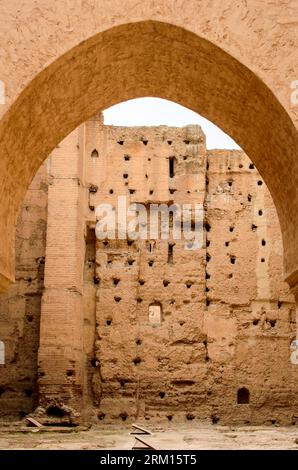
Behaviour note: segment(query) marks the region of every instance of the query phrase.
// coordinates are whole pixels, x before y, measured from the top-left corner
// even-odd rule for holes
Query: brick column
[[[82,172],[82,160],[80,155],[83,151],[84,145],[79,145],[82,139],[83,126],[68,136],[52,154],[50,160],[52,181],[50,182],[48,198],[48,214],[45,277],[45,288],[42,301],[39,358],[39,395],[40,411],[44,413],[44,419],[50,422],[57,421],[63,421],[75,423],[79,422],[82,404],[83,384],[83,317],[82,300],[84,249],[84,244],[83,188],[80,176]]]

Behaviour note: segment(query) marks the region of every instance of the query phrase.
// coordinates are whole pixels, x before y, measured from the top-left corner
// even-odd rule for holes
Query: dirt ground
[[[208,450],[225,449],[241,450],[248,449],[278,450],[279,449],[298,450],[298,427],[258,426],[233,427],[214,425],[205,423],[185,424],[173,424],[165,426],[137,423],[144,426],[152,432],[152,436],[139,436],[155,448],[163,450],[186,449]],[[43,450],[47,449],[70,450],[92,450],[108,449],[127,450],[132,448],[135,442],[134,436],[130,434],[132,430],[131,426],[116,425],[94,426],[87,430],[83,428],[29,428],[22,424],[0,425],[0,450],[11,449],[17,450],[26,449]]]

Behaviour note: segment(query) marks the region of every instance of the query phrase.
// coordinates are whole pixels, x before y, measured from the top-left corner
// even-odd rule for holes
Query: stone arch
[[[272,92],[258,76],[228,53],[211,42],[183,28],[167,23],[148,20],[116,26],[95,35],[77,45],[53,62],[34,78],[11,106],[0,122],[0,150],[1,154],[0,173],[0,230],[2,242],[0,248],[0,285],[3,290],[14,278],[14,237],[16,217],[26,190],[41,163],[61,140],[80,124],[99,111],[122,101],[143,96],[156,96],[177,102],[199,113],[212,121],[233,137],[254,162],[269,188],[278,212],[283,238],[285,258],[285,275],[290,285],[294,286],[298,279],[298,226],[297,195],[298,163],[297,158],[298,140],[297,131],[290,117]]]

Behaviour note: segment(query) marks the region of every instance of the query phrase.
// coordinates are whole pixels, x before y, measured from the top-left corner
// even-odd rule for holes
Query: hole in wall
[[[138,338],[136,341],[137,346],[138,345],[141,345],[142,344],[142,340]]]
[[[99,412],[97,416],[100,421],[103,421],[106,415],[104,413],[100,412]]]
[[[141,286],[143,286],[145,284],[145,280],[141,279],[138,281]]]
[[[206,255],[206,262],[208,263],[211,259],[211,255],[208,253]]]
[[[233,232],[234,230],[234,226],[230,226],[229,229],[230,232]]]
[[[168,264],[173,264],[173,258],[174,244],[169,243],[168,246],[168,258],[167,260]]]
[[[107,326],[111,326],[112,322],[112,319],[107,319],[106,322]]]
[[[210,226],[209,222],[206,221],[204,224],[206,230],[208,233],[211,229],[211,224]]]
[[[109,191],[110,194],[113,194],[114,192],[113,188],[112,190],[111,188]]]
[[[135,366],[137,366],[142,362],[140,357],[137,357],[132,360],[134,361],[132,361]]]
[[[254,327],[255,326],[259,324],[259,319],[254,319],[252,323],[253,323]]]
[[[225,244],[226,247],[230,246],[229,245],[229,241],[226,241]]]
[[[255,232],[256,231],[258,227],[254,224],[251,225],[251,230]]]
[[[130,160],[130,156],[126,154],[124,156],[124,160],[127,161],[129,161]]]
[[[263,185],[263,181],[260,180],[259,179],[257,183],[259,187],[260,186]]]
[[[136,193],[135,192],[135,190],[133,189],[129,189],[129,193],[132,194]]]
[[[115,303],[116,302],[118,303],[122,300],[120,296],[114,296]]]
[[[191,144],[190,143],[190,141],[188,140],[183,140],[183,142],[187,145]]]
[[[259,216],[262,216],[263,215],[263,211],[261,210],[259,210],[258,213]]]
[[[231,264],[235,264],[236,262],[236,256],[232,255],[231,254],[230,259]]]
[[[91,152],[91,158],[94,159],[99,157],[98,151],[95,149]]]
[[[263,247],[264,245],[265,247],[266,243],[265,238],[264,240],[263,238],[261,243]]]
[[[163,283],[164,287],[167,287],[170,283],[171,282],[167,280],[163,280]]]
[[[194,420],[195,419],[195,415],[191,414],[193,413],[189,413],[186,415],[186,419],[189,420]]]
[[[127,179],[128,178],[128,174],[126,173],[124,173],[123,176],[124,179]]]
[[[142,303],[143,301],[143,299],[139,297],[137,299],[137,303]]]
[[[60,418],[64,417],[66,414],[63,409],[57,406],[53,405],[51,406],[49,406],[46,411],[47,416],[51,417],[55,417]]]
[[[124,143],[124,141],[123,140],[119,140],[116,142],[120,145],[123,145]]]
[[[172,145],[172,141],[171,140],[167,140],[168,145]]]
[[[148,140],[142,140],[143,144],[143,145],[147,146],[148,142]]]
[[[123,413],[120,413],[119,417],[123,420],[121,421],[126,421],[128,417],[128,414],[126,412],[122,412]]]
[[[261,258],[261,262],[264,263],[265,262],[265,258]]]
[[[97,367],[98,363],[96,358],[92,358],[90,361],[91,366],[95,368]]]
[[[120,280],[119,278],[113,278],[113,284],[116,286],[119,284]]]
[[[250,163],[249,165],[249,169],[254,169],[254,164]]]
[[[167,415],[167,417],[168,421],[172,421],[173,417],[172,415]]]
[[[165,396],[165,392],[161,391],[160,393],[159,391],[159,396],[162,400]]]
[[[228,276],[229,279],[233,278],[233,273],[230,273]]]
[[[152,260],[151,259],[148,263],[149,267],[152,267],[154,265],[154,261]]]
[[[217,424],[219,422],[220,418],[216,415],[211,415],[211,420],[212,424]]]
[[[252,196],[249,194],[247,197],[248,202],[251,202],[252,200]]]
[[[249,404],[250,400],[250,394],[249,390],[245,387],[241,387],[243,388],[238,389],[237,394],[237,403],[240,404]]]
[[[93,281],[95,285],[99,285],[100,283],[100,278],[98,276],[94,276]]]

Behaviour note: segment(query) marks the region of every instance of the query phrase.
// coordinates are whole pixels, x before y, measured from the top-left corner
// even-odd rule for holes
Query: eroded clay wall
[[[171,232],[169,240],[134,240],[128,236],[121,240],[102,239],[96,241],[96,331],[92,385],[100,419],[104,419],[160,416],[171,420],[175,413],[192,416],[193,404],[197,399],[197,386],[203,379],[206,373],[206,351],[203,327],[205,304],[205,249],[195,250],[185,249],[186,239],[175,240]],[[93,181],[91,208],[104,201],[115,207],[116,218],[118,214],[118,196],[123,196],[127,207],[132,203],[144,203],[149,208],[150,204],[200,203],[202,207],[205,199],[205,183],[206,161],[205,137],[198,125],[179,129],[163,127],[151,128],[118,128],[106,126],[100,131],[104,134],[97,147],[95,140],[88,149],[88,134],[92,136],[95,124],[90,123],[90,134],[87,126],[87,155],[91,161]],[[91,155],[95,148],[98,152],[98,156]],[[90,262],[91,273],[95,269]],[[154,307],[157,311],[154,318]]]
[[[180,419],[207,419],[213,422],[276,423],[295,423],[297,419],[297,372],[290,360],[290,345],[295,335],[295,304],[287,286],[282,280],[282,244],[278,219],[270,195],[259,174],[242,151],[205,151],[204,137],[199,129],[141,128],[114,128],[92,121],[86,126],[86,156],[87,180],[91,187],[89,206],[91,213],[100,202],[107,202],[117,209],[117,196],[126,196],[128,206],[130,202],[154,203],[191,202],[204,203],[205,245],[198,251],[185,251],[183,242],[175,242],[172,259],[169,264],[168,241],[98,240],[87,272],[95,287],[91,297],[95,298],[95,319],[92,324],[95,339],[89,377],[93,399],[100,420],[147,418]],[[161,308],[161,323],[150,323],[150,306]],[[175,158],[175,175],[171,178],[169,174],[169,158]]]
[[[205,331],[207,335],[209,360],[205,386],[209,392],[214,416],[227,422],[266,423],[295,423],[297,419],[297,367],[290,362],[290,345],[295,336],[295,304],[287,285],[283,282],[282,261],[282,242],[278,218],[269,191],[252,163],[242,151],[215,150],[207,152],[207,178],[206,217],[208,222],[207,243],[206,287],[208,299],[208,307],[205,314]],[[237,392],[243,388],[249,391],[249,405],[237,403]]]
[[[50,419],[59,419],[61,411],[68,416],[68,405],[84,416],[106,421],[144,419],[180,420],[207,419],[214,423],[268,423],[295,424],[297,420],[297,367],[290,362],[290,345],[295,335],[295,304],[287,286],[282,280],[282,243],[278,219],[269,193],[258,172],[242,151],[206,150],[204,135],[199,127],[169,128],[164,126],[152,128],[132,128],[105,126],[98,115],[69,136],[51,156],[50,190],[47,194],[47,166],[42,167],[26,196],[18,225],[17,244],[17,282],[0,302],[0,333],[6,349],[6,365],[0,365],[0,413],[25,415],[37,405],[37,350],[39,346],[39,323],[44,261],[46,265],[46,289],[43,296],[41,343],[39,358],[39,402]],[[143,203],[149,211],[150,204],[196,203],[202,205],[204,214],[203,246],[196,250],[185,249],[185,240],[173,240],[173,221],[168,240],[133,240],[129,238],[97,240],[95,235],[96,207],[103,202],[113,205],[118,216],[118,196],[124,197],[125,204]],[[44,260],[48,219],[48,259]]]
[[[48,170],[48,163],[45,163],[38,172],[27,193],[18,220],[16,238],[16,281],[10,288],[8,292],[0,297],[0,341],[4,342],[5,352],[5,364],[0,366],[0,416],[7,416],[22,417],[33,410],[37,403],[37,355],[39,344],[39,334],[41,299],[43,288],[45,257],[47,214]]]

